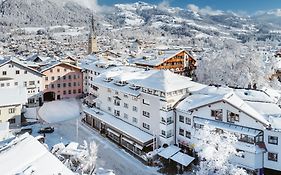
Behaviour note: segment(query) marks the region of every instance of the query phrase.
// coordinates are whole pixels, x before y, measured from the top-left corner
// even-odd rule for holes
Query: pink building
[[[81,69],[78,67],[67,63],[59,62],[54,62],[46,66],[40,68],[42,73],[46,76],[44,77],[43,78],[43,85],[44,91],[43,89],[44,96],[43,94],[44,101],[58,100],[61,99],[68,98],[79,97],[82,95],[83,85],[83,78]]]

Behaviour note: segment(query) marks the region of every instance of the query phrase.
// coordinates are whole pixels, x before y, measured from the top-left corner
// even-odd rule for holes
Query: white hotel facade
[[[243,156],[239,157],[233,157],[232,161],[245,168],[256,171],[266,168],[281,171],[281,144],[279,140],[281,136],[281,110],[270,95],[262,91],[252,90],[221,88],[206,86],[192,81],[188,78],[173,73],[169,71],[160,70],[146,70],[133,67],[123,66],[119,66],[108,69],[99,75],[93,74],[93,78],[88,78],[91,82],[94,96],[94,108],[84,107],[84,116],[83,121],[100,132],[142,158],[149,151],[156,147],[161,147],[175,144],[181,148],[183,152],[190,152],[190,150],[196,149],[196,132],[207,123],[216,128],[218,132],[229,131],[237,135],[239,141],[236,146],[237,150],[243,152]]]

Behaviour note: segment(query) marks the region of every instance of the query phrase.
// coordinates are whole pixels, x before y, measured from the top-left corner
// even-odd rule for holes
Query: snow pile
[[[69,143],[66,147],[61,143],[54,145],[51,151],[54,155],[60,159],[64,164],[65,165],[74,172],[81,174],[92,174],[95,170],[97,155],[97,146],[95,142],[94,141],[92,142],[88,145],[86,141],[84,141],[84,145],[80,145],[80,148],[78,143],[74,142]]]
[[[76,118],[80,116],[80,109],[79,102],[74,99],[71,99],[69,100],[56,101],[45,103],[39,110],[39,117],[41,118],[45,121],[49,123],[55,123],[64,121]]]

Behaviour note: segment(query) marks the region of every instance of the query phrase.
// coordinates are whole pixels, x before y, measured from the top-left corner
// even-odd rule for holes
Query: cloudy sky
[[[141,1],[155,4],[166,3],[172,6],[185,8],[189,4],[193,4],[201,8],[209,7],[213,9],[217,9],[227,11],[227,10],[236,11],[246,12],[250,13],[254,13],[258,11],[265,11],[278,8],[281,8],[281,0],[143,0]],[[127,3],[136,2],[139,0],[87,0],[90,1],[94,1],[98,3],[100,5],[105,5],[110,6],[117,3]]]

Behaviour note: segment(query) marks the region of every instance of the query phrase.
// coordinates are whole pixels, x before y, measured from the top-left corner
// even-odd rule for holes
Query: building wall
[[[43,81],[44,93],[50,92],[54,92],[55,94],[55,100],[67,98],[73,98],[78,97],[82,95],[83,87],[83,76],[81,70],[71,66],[62,63],[54,67],[43,72],[45,76]]]
[[[8,63],[0,67],[0,73],[1,77],[3,77],[12,78],[14,82],[13,86],[26,87],[27,89],[28,105],[31,106],[35,106],[39,105],[39,98],[42,98],[42,92],[43,88],[42,83],[42,76],[41,76],[26,68],[12,62],[13,63]]]
[[[281,171],[281,133],[280,131],[266,130],[265,129],[265,134],[264,138],[267,150],[267,151],[264,155],[264,167],[267,168],[276,170]],[[277,159],[277,161],[273,161],[268,159],[268,155],[269,151],[271,153],[276,153],[278,154]],[[278,137],[278,143],[276,144],[270,144],[269,141],[269,136],[274,136]]]
[[[11,125],[16,125],[21,123],[21,115],[22,105],[20,104],[16,105],[4,106],[0,106],[0,122],[4,122],[8,121],[10,120],[10,122]],[[13,120],[12,120],[9,119],[15,119]]]

